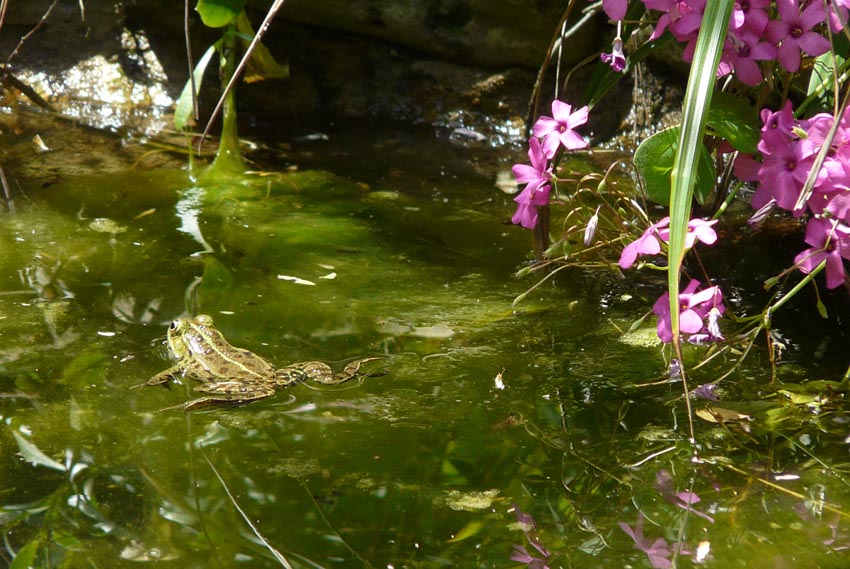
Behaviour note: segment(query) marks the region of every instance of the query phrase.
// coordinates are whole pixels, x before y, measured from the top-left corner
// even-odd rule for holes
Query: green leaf
[[[181,94],[177,101],[174,118],[175,127],[179,132],[185,128],[193,114],[193,107],[191,87],[192,87],[192,81],[188,80],[185,85]],[[196,96],[200,91],[202,81],[206,68],[211,60],[219,44],[219,42],[210,46],[198,62],[193,72],[196,92]]]
[[[44,453],[34,444],[21,435],[18,431],[13,431],[13,435],[17,442],[19,449],[19,453],[26,461],[34,466],[39,465],[65,472],[66,470],[65,466],[49,457]]]
[[[246,83],[251,83],[267,79],[281,79],[289,77],[289,66],[279,64],[264,45],[258,43],[251,55],[247,68],[247,72],[244,74],[243,79]],[[246,50],[252,40],[255,33],[244,11],[242,11],[236,21],[237,31],[248,36],[245,46]]]
[[[195,10],[197,11],[205,25],[209,27],[216,28],[223,27],[235,21],[244,8],[247,0],[198,0]]]
[[[37,541],[31,541],[20,549],[8,569],[28,569],[35,566],[35,560],[39,545]]]
[[[448,543],[456,543],[468,539],[477,535],[486,527],[484,521],[480,520],[473,520],[468,523],[455,534],[452,538],[448,540]]]
[[[715,133],[729,142],[736,150],[747,153],[755,153],[760,136],[760,130],[757,124],[757,113],[747,100],[729,93],[717,92],[713,95],[711,107],[706,118],[707,125]]]
[[[678,146],[680,127],[671,127],[655,134],[644,141],[637,149],[634,156],[635,167],[643,178],[646,191],[650,199],[662,205],[669,205],[671,193],[671,175]],[[694,192],[698,201],[703,204],[714,186],[714,167],[710,155],[704,146],[700,145],[699,163],[696,172],[696,183]]]

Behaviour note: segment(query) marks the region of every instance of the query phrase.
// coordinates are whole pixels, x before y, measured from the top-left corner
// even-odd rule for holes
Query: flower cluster
[[[517,209],[512,219],[513,224],[519,224],[532,230],[538,224],[538,207],[548,205],[553,175],[552,161],[560,147],[570,151],[587,147],[587,142],[573,129],[587,122],[588,114],[588,106],[573,111],[571,105],[555,99],[552,104],[552,117],[542,115],[533,126],[533,136],[529,141],[528,155],[530,164],[515,164],[512,169],[518,184],[525,184],[524,189],[513,199],[517,204]]]
[[[796,72],[800,69],[802,54],[817,56],[827,52],[830,47],[829,41],[813,29],[827,22],[833,31],[842,30],[842,23],[847,23],[850,0],[835,0],[831,2],[791,0],[776,0],[776,19],[771,19],[769,14],[770,0],[750,0],[735,3],[733,10],[717,76],[723,76],[733,73],[742,83],[752,86],[762,82],[763,76],[759,62],[777,59],[788,72]],[[668,30],[678,41],[687,44],[683,56],[687,62],[692,59],[707,0],[642,0],[647,9],[662,13],[649,40],[654,40]],[[603,9],[612,20],[623,20],[629,0],[603,0]],[[618,72],[625,66],[615,66],[610,55],[604,54],[603,59],[609,62]]]
[[[679,325],[681,334],[691,343],[699,344],[723,339],[718,326],[718,320],[725,311],[722,301],[722,294],[718,286],[714,286],[698,291],[701,283],[693,278],[679,296]],[[665,292],[656,302],[653,307],[653,312],[658,316],[657,335],[665,343],[671,342],[673,338],[671,320],[669,294]]]
[[[807,224],[805,242],[812,247],[797,255],[795,261],[802,272],[809,273],[826,260],[827,288],[836,288],[845,282],[846,276],[843,259],[850,259],[850,109],[844,112],[836,125],[833,115],[822,113],[805,120],[794,119],[792,104],[788,102],[780,111],[763,110],[761,116],[763,123],[758,149],[762,158],[754,177],[746,173],[747,166],[735,170],[740,178],[757,180],[759,185],[752,198],[752,206],[761,212],[776,207],[792,212],[794,216],[811,215]],[[817,157],[834,126],[836,130],[821,166],[815,176],[811,194],[802,202],[801,196]],[[752,158],[743,157],[743,165]]]
[[[725,310],[720,289],[716,286],[697,291],[700,286],[698,281],[692,279],[679,296],[680,316],[680,331],[689,342],[696,343],[723,340],[717,322]],[[641,237],[630,243],[623,249],[618,265],[625,270],[632,267],[639,256],[652,256],[660,254],[662,249],[661,244],[669,242],[669,217],[665,217],[645,230]],[[692,248],[697,241],[710,245],[716,242],[717,236],[713,226],[718,222],[695,219],[689,221],[685,242],[686,249]],[[665,292],[656,302],[652,311],[658,316],[657,335],[665,343],[671,342],[673,338],[671,320],[669,295]]]

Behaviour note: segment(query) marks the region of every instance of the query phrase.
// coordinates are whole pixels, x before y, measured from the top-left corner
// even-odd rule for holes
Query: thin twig
[[[16,47],[8,57],[5,64],[8,65],[24,44],[35,32],[39,30],[49,16],[52,11],[58,3],[58,0],[54,0],[40,20],[27,34],[22,37]]]
[[[0,165],[0,184],[2,184],[3,189],[5,198],[9,211],[14,212],[15,210],[15,206],[11,196],[9,185],[2,165]]]
[[[217,565],[219,569],[223,569],[223,565],[219,556],[215,541],[210,536],[201,504],[199,492],[200,485],[197,482],[196,462],[194,456],[194,446],[191,439],[191,432],[192,420],[191,416],[188,412],[185,416],[188,443],[189,463],[189,478],[195,503],[195,507],[201,531],[206,539]]]
[[[263,544],[282,565],[288,569],[293,569],[292,565],[286,559],[258,530],[247,515],[241,508],[222,477],[206,454],[204,453],[204,458],[219,481],[232,504],[256,536]]]
[[[5,16],[8,6],[8,0],[0,0],[0,29],[2,29],[3,23],[5,20]]]
[[[262,24],[258,29],[236,69],[231,77],[214,110],[208,121],[198,144],[198,148],[200,149],[214,121],[220,113],[228,94],[232,89],[246,66],[253,52],[270,25],[276,14],[283,5],[284,0],[275,0],[274,4],[270,8]]]
[[[15,88],[23,94],[35,104],[51,112],[56,112],[52,105],[44,99],[31,87],[20,80],[16,77],[4,67],[0,66],[0,77],[4,84],[8,84]]]

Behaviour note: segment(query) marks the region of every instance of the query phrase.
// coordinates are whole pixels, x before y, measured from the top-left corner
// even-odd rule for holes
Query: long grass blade
[[[682,363],[679,322],[679,292],[681,268],[685,252],[685,240],[696,178],[696,169],[707,116],[716,82],[716,74],[726,34],[734,0],[713,0],[707,3],[699,33],[683,105],[683,117],[678,148],[671,175],[670,230],[668,260],[668,288],[670,303],[670,312],[674,349],[678,358]],[[687,384],[683,370],[682,374],[692,442],[694,435]]]

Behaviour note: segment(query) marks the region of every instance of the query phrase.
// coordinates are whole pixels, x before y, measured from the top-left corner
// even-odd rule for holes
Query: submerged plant
[[[539,262],[529,270],[571,266],[653,269],[668,271],[668,289],[653,305],[659,340],[673,346],[674,357],[681,360],[680,340],[695,342],[752,342],[757,333],[770,330],[770,316],[822,271],[829,290],[848,284],[844,261],[850,259],[850,113],[840,91],[845,64],[832,33],[847,34],[848,5],[841,3],[760,0],[743,4],[730,1],[606,0],[601,6],[618,27],[612,53],[601,55],[610,79],[593,85],[587,96],[596,105],[621,74],[647,54],[639,47],[628,57],[622,51],[624,36],[650,26],[649,44],[671,37],[685,45],[682,58],[693,63],[682,125],[650,137],[636,150],[634,166],[648,198],[669,207],[669,215],[652,221],[645,205],[625,193],[608,187],[612,168],[603,176],[586,176],[576,183],[561,164],[566,153],[586,148],[586,142],[574,131],[593,114],[592,106],[573,111],[575,105],[555,99],[551,116],[541,116],[534,125],[528,151],[532,164],[514,166],[517,182],[526,186],[516,198],[518,209],[512,221],[534,231]],[[797,272],[804,277],[788,294],[766,306],[759,317],[727,319],[738,327],[722,334],[718,320],[726,311],[723,293],[697,257],[701,278],[688,272],[696,243],[710,247],[718,242],[716,227],[724,224],[724,212],[748,184],[754,183],[752,225],[764,222],[776,208],[806,220],[805,244],[788,260],[792,267],[766,282],[768,289]],[[749,99],[766,100],[771,87],[789,86],[810,75],[808,96],[795,106],[796,90],[780,89],[781,106],[758,110]],[[555,246],[550,246],[550,204],[567,207],[562,235],[554,234]],[[693,217],[692,200],[705,206],[714,201],[708,217]],[[739,81],[725,83],[725,92],[714,93],[714,79],[729,76]],[[809,108],[833,108],[805,115]],[[580,232],[585,248],[575,247]]]

